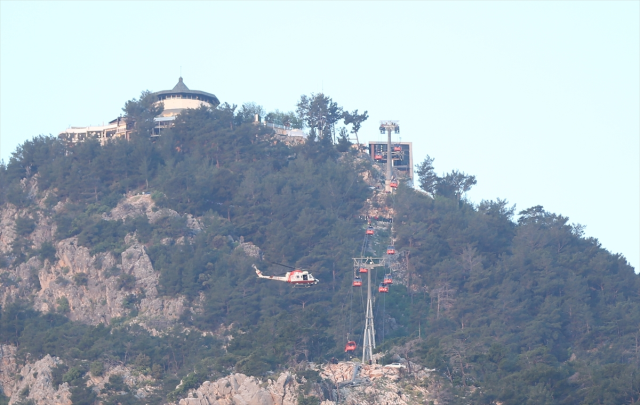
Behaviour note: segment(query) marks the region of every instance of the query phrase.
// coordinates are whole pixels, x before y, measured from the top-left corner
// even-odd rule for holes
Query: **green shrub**
[[[97,395],[91,388],[84,385],[79,385],[71,388],[71,397],[72,405],[94,405],[97,399]]]
[[[254,354],[252,354],[247,357],[241,360],[236,363],[235,368],[236,372],[237,372],[251,376],[261,376],[271,369],[270,365]]]
[[[105,390],[111,390],[109,391],[119,392],[123,391],[128,392],[128,386],[124,382],[123,376],[119,374],[113,374],[109,376],[108,382],[105,386]]]
[[[67,382],[71,385],[75,385],[78,381],[77,380],[81,379],[83,374],[82,370],[78,367],[72,367],[64,374],[62,378],[63,382]]]
[[[74,274],[73,279],[75,284],[79,286],[87,286],[88,284],[88,277],[86,273],[81,272],[79,273]]]
[[[61,276],[59,276],[55,279],[55,283],[63,287],[68,285],[69,284],[69,280]]]
[[[122,303],[123,307],[130,310],[135,309],[136,305],[139,301],[138,297],[134,294],[128,294],[123,298]]]
[[[159,364],[153,364],[151,374],[153,378],[158,379],[162,379],[162,378],[164,375],[164,368]]]
[[[14,226],[15,231],[18,236],[25,237],[31,234],[35,230],[36,226],[36,222],[34,219],[27,217],[18,217],[15,222],[15,228]]]
[[[51,369],[52,382],[52,386],[57,390],[59,386],[59,385],[63,383],[63,378],[65,374],[68,369],[66,365],[62,364],[59,365]]]
[[[136,358],[134,362],[135,366],[140,369],[143,369],[151,367],[151,361],[150,357],[146,355],[141,353]]]
[[[38,291],[41,289],[41,285],[39,275],[38,269],[34,268],[31,268],[29,272],[29,283],[32,284],[35,290]]]
[[[70,312],[70,305],[68,300],[64,295],[56,300],[57,305],[58,303],[57,312],[62,313],[66,313]]]
[[[105,278],[109,278],[113,276],[116,276],[120,274],[120,269],[116,266],[114,266],[110,268],[105,270],[104,273]]]
[[[123,274],[118,278],[117,289],[131,290],[136,287],[135,286],[136,282],[136,278],[132,275],[128,274]]]
[[[91,363],[90,367],[90,371],[92,375],[98,377],[98,376],[102,376],[104,372],[104,366],[103,362],[99,361],[96,361]]]
[[[44,242],[41,246],[37,251],[38,256],[41,261],[49,260],[50,263],[54,263],[56,259],[56,249],[54,245],[50,242]]]

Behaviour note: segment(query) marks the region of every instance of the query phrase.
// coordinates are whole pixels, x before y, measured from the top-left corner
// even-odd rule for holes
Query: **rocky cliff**
[[[140,325],[155,335],[176,324],[185,311],[201,312],[198,298],[189,306],[183,295],[163,296],[158,291],[160,274],[154,268],[144,246],[133,233],[124,238],[124,251],[118,255],[111,252],[92,254],[90,249],[79,244],[78,237],[55,240],[56,228],[52,215],[64,205],[60,203],[49,212],[40,200],[39,211],[20,210],[8,203],[0,209],[0,254],[11,258],[15,243],[22,238],[35,251],[48,242],[55,248],[55,256],[46,258],[34,255],[21,264],[0,269],[0,302],[3,306],[18,300],[30,301],[37,311],[63,314],[72,320],[91,325],[110,324],[114,319]],[[311,382],[297,375],[297,369],[262,379],[235,373],[215,381],[208,381],[187,393],[188,397],[179,400],[179,405],[295,405],[305,396],[315,397],[323,404],[345,403],[354,404],[382,403],[398,405],[422,403],[428,399],[438,404],[438,396],[434,395],[429,373],[414,364],[408,372],[405,367],[398,368],[375,365],[360,367],[354,362],[320,365],[311,364],[306,369],[319,373],[323,383]],[[16,346],[4,345],[0,347],[0,387],[12,405],[30,401],[38,405],[71,404],[71,388],[67,382],[54,381],[53,370],[64,365],[61,359],[47,355],[41,359],[17,358]],[[85,384],[103,399],[103,391],[111,376],[119,375],[135,397],[141,400],[158,388],[150,374],[143,375],[122,364],[106,362],[104,373],[96,376],[84,370]],[[149,194],[128,197],[101,217],[107,221],[127,220],[144,214],[152,223],[182,216],[174,210],[157,208]],[[263,254],[258,247],[241,239],[235,247],[251,257],[260,258]],[[32,218],[35,227],[27,234],[19,235],[16,231],[16,222],[21,218]],[[199,218],[186,214],[182,217],[194,235],[203,228]],[[184,237],[161,241],[166,244],[184,244]],[[398,259],[396,274],[403,276],[403,261]],[[372,201],[371,206],[382,203]]]
[[[0,302],[5,305],[18,299],[33,300],[35,308],[43,312],[56,311],[68,314],[69,319],[95,325],[102,323],[109,324],[113,318],[126,316],[130,312],[125,300],[132,295],[137,297],[138,314],[132,321],[154,330],[168,326],[185,311],[184,297],[161,297],[158,293],[159,274],[154,269],[143,245],[139,243],[134,235],[127,235],[125,242],[127,247],[119,259],[111,252],[92,255],[89,249],[79,245],[76,237],[55,242],[53,237],[55,233],[55,226],[50,218],[41,214],[34,230],[26,238],[35,250],[44,242],[54,243],[55,249],[55,261],[41,260],[35,256],[12,269],[0,270],[0,276],[3,281],[0,285]],[[118,220],[146,213],[152,223],[179,214],[172,210],[156,210],[149,195],[128,197],[110,212],[103,216],[108,220]],[[0,252],[9,256],[16,236],[15,227],[18,217],[29,215],[8,204],[0,210]],[[187,215],[187,225],[197,231],[201,226],[197,218]],[[135,279],[132,285],[123,286],[121,275],[131,276]]]
[[[376,364],[363,366],[358,363],[348,362],[339,363],[321,365],[309,364],[307,369],[317,371],[324,381],[329,382],[323,387],[334,387],[328,390],[322,389],[318,383],[308,385],[304,377],[298,377],[295,372],[285,372],[274,378],[259,379],[241,374],[234,374],[213,382],[206,381],[199,388],[189,392],[188,397],[179,401],[179,405],[297,405],[301,397],[315,397],[322,405],[345,404],[375,404],[404,405],[425,403],[442,404],[444,399],[438,392],[437,379],[431,377],[432,370],[426,370],[416,364],[408,363],[386,366]]]

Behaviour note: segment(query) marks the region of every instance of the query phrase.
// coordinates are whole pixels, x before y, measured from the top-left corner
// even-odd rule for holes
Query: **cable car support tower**
[[[354,262],[354,268],[364,268],[368,269],[367,274],[367,295],[366,316],[363,343],[363,349],[362,364],[368,364],[372,361],[373,351],[375,348],[375,332],[373,312],[371,270],[377,267],[385,267],[385,258],[360,257],[358,258],[353,258]]]
[[[393,161],[392,154],[392,142],[391,144],[392,131],[399,135],[400,131],[399,121],[395,120],[387,120],[383,121],[380,121],[380,131],[383,135],[386,132],[388,136],[387,145],[386,173],[385,186],[385,192],[391,192],[392,170]]]

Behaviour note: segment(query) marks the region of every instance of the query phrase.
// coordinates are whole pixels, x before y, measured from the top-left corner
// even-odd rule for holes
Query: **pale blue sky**
[[[640,263],[640,103],[639,32],[640,10],[638,2],[351,2],[238,2],[0,2],[0,157],[6,161],[18,144],[38,134],[56,134],[70,125],[100,124],[117,116],[125,101],[138,96],[142,90],[160,91],[174,87],[180,72],[189,88],[211,92],[230,104],[254,101],[268,109],[293,110],[300,95],[322,90],[347,109],[369,110],[370,118],[361,131],[361,139],[378,141],[377,120],[401,119],[402,140],[414,142],[416,162],[431,154],[438,173],[458,169],[477,176],[478,184],[467,196],[472,200],[504,198],[521,210],[538,204],[586,226],[586,235],[597,237],[609,251],[623,254],[637,270]]]

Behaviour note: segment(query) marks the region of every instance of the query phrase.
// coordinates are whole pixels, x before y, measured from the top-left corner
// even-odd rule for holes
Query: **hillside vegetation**
[[[377,172],[373,162],[349,147],[346,131],[334,142],[335,129],[306,120],[312,134],[305,144],[290,147],[277,140],[270,129],[252,123],[254,104],[238,109],[225,104],[215,109],[186,110],[173,127],[151,142],[142,124],[130,141],[113,141],[101,147],[95,140],[69,146],[52,137],[40,136],[24,143],[0,169],[0,204],[17,209],[10,250],[2,252],[0,276],[4,300],[0,321],[0,343],[16,346],[22,359],[58,356],[65,362],[55,373],[56,384],[69,383],[74,404],[94,403],[98,394],[85,385],[89,375],[100,375],[105,364],[122,364],[153,378],[156,389],[142,401],[114,376],[99,394],[105,404],[162,403],[184,397],[189,389],[234,371],[259,377],[307,362],[325,362],[334,357],[343,359],[347,335],[360,340],[364,321],[360,293],[352,289],[353,257],[360,254],[365,223],[360,217],[375,195],[360,174]],[[640,402],[640,345],[640,281],[623,256],[609,254],[594,238],[584,238],[581,227],[538,206],[517,213],[505,200],[470,202],[462,197],[476,178],[457,172],[436,176],[429,156],[417,170],[424,193],[402,184],[394,194],[384,197],[384,204],[395,212],[393,228],[380,222],[376,242],[380,253],[392,235],[407,268],[387,295],[376,300],[378,351],[391,352],[435,370],[443,385],[440,403],[567,404],[628,404]],[[112,275],[126,294],[126,315],[95,325],[68,319],[69,304],[59,299],[54,310],[45,312],[33,307],[33,294],[41,289],[37,268],[59,261],[58,243],[73,237],[93,255],[113,255]],[[134,280],[120,269],[128,235],[139,240],[159,276],[158,293],[164,297],[184,297],[188,308],[175,325],[155,334],[135,321],[145,292],[131,287]],[[128,194],[151,193],[155,210],[170,209],[180,214],[153,223],[144,215],[112,221],[105,216]],[[309,289],[293,289],[288,284],[256,279],[252,263],[271,275],[287,271],[273,262],[309,269],[321,283]],[[32,235],[40,218],[50,218],[55,224],[55,236],[35,245]],[[141,123],[150,108],[145,97],[128,105]],[[261,249],[264,261],[236,247],[249,241]],[[28,262],[33,276],[19,277],[15,271]],[[81,289],[87,280],[77,275],[72,281]],[[8,295],[9,289],[21,287],[29,293]],[[196,230],[187,220],[194,217],[203,225]],[[277,113],[285,117],[298,117],[298,127],[305,115]],[[341,113],[329,98],[326,105]],[[381,360],[391,362],[391,353]]]

